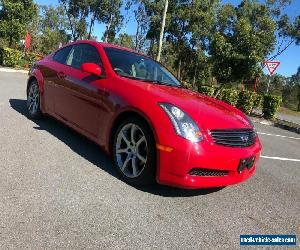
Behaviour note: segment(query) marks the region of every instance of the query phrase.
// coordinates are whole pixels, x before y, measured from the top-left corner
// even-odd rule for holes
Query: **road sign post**
[[[269,93],[269,89],[272,75],[274,74],[278,67],[279,67],[280,63],[279,61],[266,61],[265,64],[267,67],[269,74],[269,76],[267,88],[267,93]]]

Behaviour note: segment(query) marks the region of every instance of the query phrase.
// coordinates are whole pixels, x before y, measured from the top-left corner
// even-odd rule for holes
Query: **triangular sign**
[[[266,61],[265,63],[269,72],[269,75],[272,76],[280,64],[280,62],[278,61]]]

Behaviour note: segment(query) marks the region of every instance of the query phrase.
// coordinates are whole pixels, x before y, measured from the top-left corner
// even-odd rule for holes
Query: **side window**
[[[70,52],[72,48],[72,46],[68,46],[68,47],[63,48],[56,52],[53,58],[53,60],[62,64],[66,64],[67,59]]]
[[[81,65],[88,62],[90,63],[94,63],[100,66],[102,66],[102,62],[101,61],[100,56],[97,50],[94,46],[87,44],[77,44],[79,45],[74,45],[67,59],[66,64],[75,68],[80,69]]]

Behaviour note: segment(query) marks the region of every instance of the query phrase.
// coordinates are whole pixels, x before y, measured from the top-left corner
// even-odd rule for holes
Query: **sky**
[[[300,45],[292,44],[287,50],[275,59],[276,61],[280,61],[280,65],[277,70],[276,73],[286,76],[290,76],[296,73],[299,66],[300,68]],[[287,14],[292,19],[299,15],[300,15],[300,0],[292,0],[291,5],[286,7],[283,13]],[[134,17],[132,17],[127,23],[126,27],[122,28],[121,33],[125,32],[129,34],[135,34],[136,24],[134,21]],[[94,30],[94,35],[99,39],[101,39],[106,26],[96,24]],[[59,0],[33,0],[38,4],[43,5],[41,4],[48,5],[57,5]],[[222,0],[222,3],[230,3],[237,6],[240,2],[240,0]],[[266,67],[264,70],[266,74],[267,72]],[[278,50],[276,50],[276,48],[274,52]]]

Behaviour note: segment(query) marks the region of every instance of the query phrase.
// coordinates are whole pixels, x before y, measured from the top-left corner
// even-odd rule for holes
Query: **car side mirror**
[[[85,72],[87,72],[96,76],[100,76],[102,74],[102,70],[101,66],[98,65],[94,63],[83,63],[81,66],[81,70]]]

